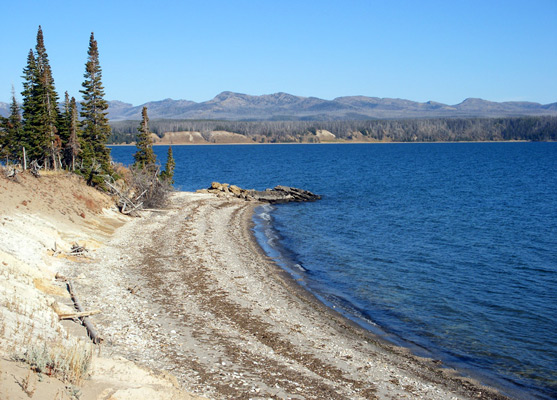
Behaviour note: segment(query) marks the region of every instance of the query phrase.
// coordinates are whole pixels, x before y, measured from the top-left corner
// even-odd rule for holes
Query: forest
[[[395,120],[337,121],[228,121],[206,120],[151,120],[150,127],[151,131],[161,137],[167,132],[196,131],[201,133],[221,130],[237,133],[245,136],[257,143],[277,143],[318,142],[317,131],[326,130],[332,133],[340,140],[363,141],[426,142],[453,141],[504,141],[513,140],[536,141],[557,141],[557,117],[549,116],[534,117],[472,118],[399,119]],[[109,139],[110,143],[119,144],[135,142],[136,138],[138,121],[119,121],[111,123],[112,133]]]

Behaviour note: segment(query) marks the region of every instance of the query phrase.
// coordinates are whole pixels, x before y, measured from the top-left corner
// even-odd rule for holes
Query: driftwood
[[[39,165],[37,161],[35,160],[33,160],[30,164],[30,171],[33,176],[37,178],[41,177],[39,172],[43,167]]]
[[[18,175],[21,171],[16,168],[12,166],[8,166],[4,171],[6,178],[10,179],[17,183],[19,183],[19,180]]]
[[[57,279],[66,282],[67,288],[75,307],[78,312],[75,314],[84,313],[86,314],[83,316],[77,316],[87,331],[88,335],[94,344],[100,344],[103,340],[98,334],[92,323],[87,315],[92,315],[92,314],[85,312],[80,304],[74,291],[71,282],[66,278],[57,274]]]
[[[90,310],[92,311],[88,311],[80,312],[63,314],[59,314],[59,318],[60,320],[67,319],[74,319],[78,318],[87,317],[91,315],[93,315],[101,313],[101,310]]]
[[[89,251],[84,247],[86,246],[82,246],[76,243],[74,243],[73,242],[72,247],[69,253],[67,253],[68,255],[77,256],[83,256],[83,254]]]
[[[6,167],[5,174],[6,178],[10,178],[10,179],[14,178],[14,180],[17,176],[17,175],[19,172],[16,168],[12,167],[8,167],[7,169]]]
[[[107,180],[104,181],[116,195],[118,195],[119,199],[118,203],[118,207],[121,213],[128,215],[134,216],[136,213],[136,211],[142,209],[143,206],[143,202],[135,203],[138,200],[144,195],[146,191],[145,191],[139,196],[134,201],[127,196],[122,193],[113,185]]]

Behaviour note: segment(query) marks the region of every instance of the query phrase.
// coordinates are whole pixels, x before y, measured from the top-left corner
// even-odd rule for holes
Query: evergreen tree
[[[113,173],[110,163],[110,150],[106,145],[109,136],[111,131],[107,116],[108,103],[104,98],[104,88],[102,82],[102,71],[99,62],[98,46],[93,33],[91,33],[88,52],[88,59],[86,63],[85,81],[82,84],[84,89],[80,91],[83,95],[81,117],[83,118],[82,123],[83,136],[82,145],[82,156],[83,164],[86,169],[89,184],[102,184],[103,179],[97,176],[98,173],[111,174]]]
[[[41,27],[40,25],[37,33],[36,56],[36,61],[39,84],[38,88],[39,102],[39,116],[40,125],[36,127],[39,133],[40,141],[43,147],[43,158],[47,169],[50,163],[55,170],[61,149],[61,143],[60,138],[57,134],[58,130],[57,125],[59,118],[59,112],[57,107],[58,101],[58,96],[55,90],[54,81],[45,46]]]
[[[176,163],[173,157],[172,148],[173,147],[169,146],[167,156],[167,160],[165,165],[165,169],[160,175],[162,180],[170,184],[174,184],[174,179],[173,179],[175,167]]]
[[[7,162],[10,154],[8,150],[8,142],[9,142],[7,134],[7,119],[3,117],[0,114],[0,160],[5,157]]]
[[[78,112],[77,111],[76,100],[72,96],[69,107],[70,112],[69,135],[65,148],[65,156],[67,165],[71,167],[72,171],[75,171],[76,161],[77,157],[81,151],[81,147],[80,142],[81,132],[79,128]]]
[[[67,144],[70,134],[70,127],[72,115],[71,116],[70,100],[68,92],[65,92],[63,110],[60,114],[60,118],[58,124],[59,132],[60,140],[61,138],[63,148],[65,148]]]
[[[134,155],[134,167],[141,169],[147,169],[153,172],[156,168],[156,157],[152,147],[153,143],[149,129],[149,119],[147,113],[147,107],[143,107],[142,112],[142,121],[138,129],[139,133],[137,136],[136,146],[138,150]]]
[[[10,114],[8,118],[4,119],[4,133],[2,142],[0,144],[0,150],[2,157],[7,160],[16,161],[21,158],[22,150],[20,144],[23,138],[23,132],[22,121],[20,113],[20,108],[15,97],[15,91],[12,87],[12,102],[10,106]]]
[[[30,50],[27,66],[24,70],[24,90],[22,94],[24,99],[23,108],[24,127],[29,157],[43,163],[47,168],[51,165],[56,168],[61,145],[57,125],[59,118],[59,112],[57,107],[58,96],[55,90],[54,81],[44,43],[44,38],[40,25],[37,34],[37,42],[34,55]]]
[[[42,152],[38,132],[35,128],[39,123],[38,117],[39,113],[38,93],[39,83],[36,59],[32,49],[28,52],[27,64],[23,71],[23,89],[22,93],[23,105],[22,104],[23,128],[24,134],[20,143],[20,147],[25,147],[27,157],[31,159],[39,159]]]

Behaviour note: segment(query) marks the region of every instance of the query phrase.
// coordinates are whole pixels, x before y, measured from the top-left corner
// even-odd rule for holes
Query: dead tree
[[[43,167],[38,164],[37,160],[33,160],[30,164],[30,171],[33,176],[37,178],[41,177],[39,172]]]

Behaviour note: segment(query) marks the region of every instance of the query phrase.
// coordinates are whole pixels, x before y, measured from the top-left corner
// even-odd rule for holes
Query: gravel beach
[[[92,318],[104,340],[100,350],[104,357],[120,356],[151,369],[169,371],[184,389],[197,395],[217,399],[478,399],[504,399],[501,395],[447,369],[441,368],[436,361],[415,357],[406,350],[385,343],[318,302],[313,296],[303,290],[262,252],[251,231],[253,210],[257,203],[205,194],[178,192],[172,195],[171,205],[165,210],[146,211],[143,216],[124,223],[92,256],[90,261],[79,265],[68,263],[61,272],[72,280],[87,309],[101,309],[102,313]]]

